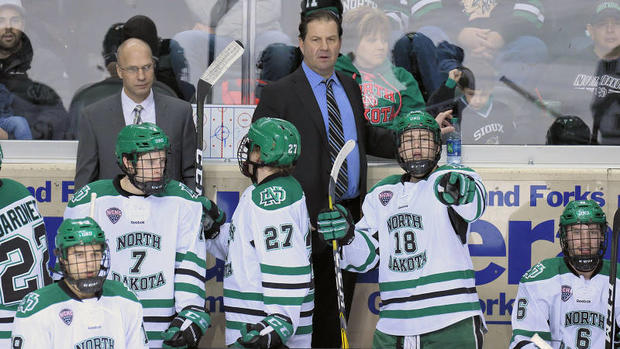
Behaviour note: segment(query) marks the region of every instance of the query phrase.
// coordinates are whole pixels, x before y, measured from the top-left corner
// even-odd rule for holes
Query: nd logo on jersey
[[[276,204],[280,204],[286,200],[286,191],[280,186],[273,186],[266,188],[260,192],[260,206],[270,206]]]

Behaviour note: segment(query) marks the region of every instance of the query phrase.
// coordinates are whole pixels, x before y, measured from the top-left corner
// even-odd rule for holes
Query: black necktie
[[[133,111],[134,115],[133,124],[142,124],[141,113],[144,108],[141,105],[137,104]]]
[[[328,135],[329,153],[332,165],[338,153],[343,146],[345,142],[341,116],[335,99],[332,87],[334,80],[328,79],[326,82],[326,92],[328,112]],[[347,161],[345,160],[338,175],[338,177],[335,188],[336,202],[347,192],[348,184],[348,170]]]

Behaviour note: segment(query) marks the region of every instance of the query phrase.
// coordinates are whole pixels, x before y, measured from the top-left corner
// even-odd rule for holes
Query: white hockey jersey
[[[142,308],[136,296],[122,284],[115,281],[105,280],[100,297],[78,300],[63,281],[45,287],[27,295],[19,306],[15,319],[10,348],[17,349],[65,348],[86,349],[94,348],[107,349],[124,349],[149,348],[142,320]]]
[[[605,328],[608,299],[609,271],[609,260],[604,260],[600,271],[589,280],[575,274],[569,269],[562,256],[544,260],[531,268],[521,279],[512,312],[512,335],[510,348],[538,348],[528,341],[536,333],[554,348],[572,349],[585,348],[605,348]],[[616,323],[620,323],[620,295],[616,292],[615,315]]]
[[[465,240],[469,233],[469,223],[479,218],[485,210],[486,192],[478,174],[469,168],[444,166],[434,171],[427,179],[416,182],[401,182],[401,175],[390,176],[379,182],[366,196],[363,203],[363,217],[356,225],[356,234],[352,244],[343,247],[341,269],[358,272],[365,272],[375,267],[379,262],[379,284],[381,303],[377,329],[387,334],[398,336],[420,335],[441,329],[466,318],[478,315],[483,318],[475,285],[475,273],[467,245],[455,231],[460,230]],[[462,172],[473,178],[477,184],[473,202],[465,205],[445,207],[434,194],[434,182],[450,171]]]
[[[245,190],[233,215],[231,224],[223,226],[220,233],[216,239],[208,241],[209,252],[218,258],[226,261],[224,272],[224,298],[226,322],[226,344],[230,345],[240,337],[240,329],[247,324],[256,324],[269,314],[282,314],[291,320],[295,333],[285,344],[292,348],[307,348],[311,347],[312,317],[314,306],[314,293],[312,283],[310,222],[306,205],[305,196],[299,183],[291,175],[272,179],[257,186],[252,185]]]
[[[78,218],[88,216],[92,191],[98,193],[94,218],[105,232],[111,255],[111,268],[108,278],[125,283],[139,297],[144,309],[144,322],[151,347],[158,348],[162,346],[161,335],[168,327],[175,315],[188,305],[203,307],[205,303],[206,246],[202,233],[202,204],[195,200],[198,196],[184,184],[174,181],[170,182],[163,193],[144,197],[127,193],[121,189],[117,179],[111,180],[103,180],[90,183],[77,192],[69,203],[64,214],[65,218]]]
[[[52,282],[46,267],[49,256],[47,249],[46,231],[42,217],[37,208],[36,200],[22,184],[9,179],[2,179],[0,186],[0,348],[9,348],[11,335],[12,321],[18,306],[24,296]]]

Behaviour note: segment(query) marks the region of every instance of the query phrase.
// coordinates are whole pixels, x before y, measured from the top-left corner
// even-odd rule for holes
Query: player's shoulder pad
[[[252,190],[252,201],[259,207],[266,210],[276,210],[290,205],[300,200],[304,195],[302,187],[294,177],[290,176],[282,176],[258,185]]]
[[[102,292],[103,296],[112,297],[120,297],[133,301],[140,303],[137,297],[131,290],[130,291],[124,283],[117,281],[107,279],[104,283]]]
[[[606,259],[603,259],[602,263],[603,263],[600,271],[598,272],[601,274],[607,276],[609,276],[610,270],[610,261]],[[617,266],[617,271],[620,271],[620,263],[618,263]],[[617,279],[620,278],[620,274],[616,276]]]
[[[0,187],[0,193],[2,193],[2,198],[10,200],[13,202],[22,198],[32,195],[30,191],[21,183],[11,179],[7,178],[1,178],[2,184]],[[0,199],[0,203],[5,200]]]
[[[157,196],[174,196],[183,198],[192,201],[198,201],[199,195],[193,190],[183,183],[179,182],[175,180],[170,180],[166,187],[166,188],[163,192],[155,194]]]
[[[402,176],[401,174],[397,174],[395,175],[391,175],[387,177],[384,178],[375,184],[369,191],[369,193],[373,191],[377,188],[386,185],[393,185],[399,183],[401,180]]]
[[[24,297],[19,305],[15,316],[19,318],[25,318],[31,316],[52,305],[57,303],[69,300],[70,298],[59,286],[57,282],[39,289],[28,294]]]
[[[522,283],[526,283],[545,280],[553,278],[553,277],[561,274],[570,273],[570,271],[567,266],[563,258],[564,257],[557,257],[546,259],[531,267],[522,277],[520,281]]]
[[[90,194],[94,192],[99,197],[110,195],[120,195],[116,189],[113,184],[113,180],[107,179],[103,179],[105,180],[100,180],[84,185],[79,191],[74,194],[72,198],[68,203],[68,207],[73,207],[81,205],[90,202],[91,196]]]

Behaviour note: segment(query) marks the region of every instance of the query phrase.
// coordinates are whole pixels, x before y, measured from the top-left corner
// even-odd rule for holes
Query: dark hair
[[[148,44],[154,57],[159,57],[159,40],[155,23],[147,16],[140,15],[136,15],[127,20],[123,27],[123,41],[124,41],[130,38],[135,38],[140,39]]]
[[[459,88],[463,89],[468,88],[472,90],[492,90],[495,84],[496,77],[495,76],[495,72],[493,68],[490,64],[480,61],[473,61],[469,66],[470,68],[462,66],[459,69],[462,73],[461,77],[458,82]]]
[[[561,116],[556,118],[549,128],[546,137],[546,145],[585,145],[590,144],[590,140],[591,134],[590,129],[586,123],[582,119],[577,116]]]
[[[103,41],[103,46],[102,55],[104,59],[106,66],[110,63],[117,61],[116,53],[118,48],[122,42],[122,37],[123,23],[115,23],[107,31]]]
[[[322,9],[312,12],[303,18],[302,16],[299,26],[299,38],[304,41],[307,34],[308,24],[313,21],[333,21],[337,24],[338,28],[338,36],[341,37],[343,32],[342,28],[342,24],[340,18],[333,12],[329,10]]]

